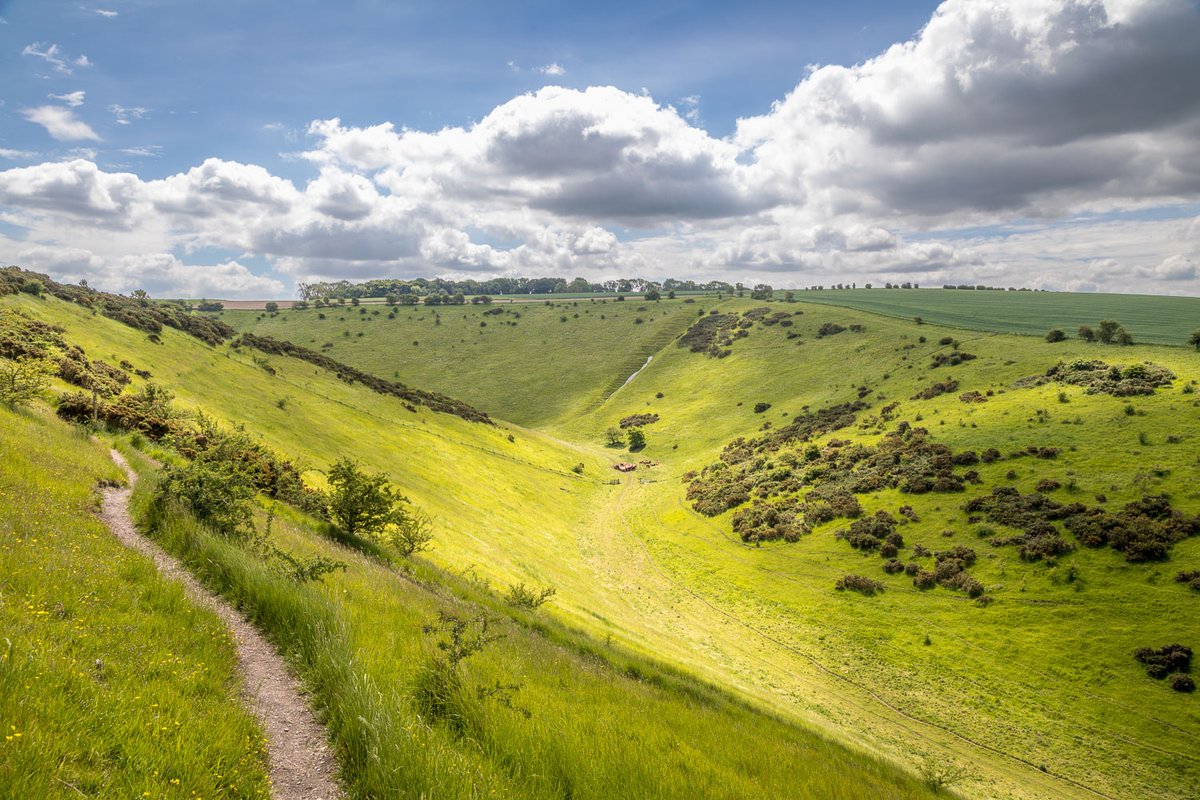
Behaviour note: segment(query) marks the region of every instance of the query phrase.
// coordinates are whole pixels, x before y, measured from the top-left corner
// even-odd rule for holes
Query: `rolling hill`
[[[517,674],[536,712],[528,724],[490,707],[468,744],[440,725],[422,727],[421,741],[449,786],[480,776],[493,794],[616,796],[614,775],[631,774],[626,796],[695,796],[728,785],[728,796],[911,796],[948,781],[966,797],[1177,797],[1194,795],[1200,776],[1194,747],[1200,728],[1196,697],[1150,677],[1132,655],[1137,648],[1200,642],[1194,608],[1200,597],[1175,575],[1200,568],[1200,538],[1189,535],[1200,501],[1195,485],[1199,360],[1190,348],[1146,345],[1123,347],[939,327],[898,305],[879,313],[812,303],[762,303],[733,299],[442,308],[225,312],[218,318],[238,331],[293,342],[366,373],[468,402],[496,423],[475,422],[371,390],[310,362],[165,329],[156,337],[61,300],[18,295],[0,299],[0,308],[59,326],[89,357],[128,363],[174,391],[177,405],[244,428],[267,447],[307,467],[305,480],[320,488],[327,465],[347,454],[382,472],[436,520],[436,549],[399,572],[329,542],[318,521],[280,512],[280,539],[291,548],[342,558],[350,567],[296,593],[294,607],[342,621],[334,649],[362,664],[370,684],[354,695],[391,724],[425,726],[402,691],[432,644],[419,628],[446,605],[486,608],[506,619],[507,640],[471,677],[485,685]],[[330,706],[343,758],[364,774],[356,793],[387,785],[349,711]],[[242,550],[196,529],[178,542],[201,542],[231,577],[212,579],[235,594],[261,583]],[[536,615],[509,615],[496,595],[516,583],[555,587],[555,601]],[[638,454],[605,445],[606,430],[643,429],[648,445]],[[1134,305],[1089,308],[1080,300],[1078,314],[1121,319],[1140,340]],[[556,721],[608,720],[555,743]],[[416,750],[390,764],[409,781],[419,772]],[[603,770],[581,754],[602,741]],[[610,469],[623,459],[642,463],[629,475]]]

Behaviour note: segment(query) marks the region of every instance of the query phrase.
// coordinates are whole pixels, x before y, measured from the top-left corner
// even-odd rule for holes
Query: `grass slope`
[[[484,662],[481,678],[517,675],[536,714],[529,726],[510,717],[507,708],[489,712],[482,750],[426,726],[412,711],[408,698],[417,653],[432,646],[418,631],[440,609],[460,603],[440,589],[415,590],[413,585],[363,561],[329,580],[330,593],[290,592],[285,581],[272,580],[239,549],[202,536],[184,522],[165,527],[162,543],[193,563],[211,584],[233,596],[294,651],[324,698],[358,796],[390,796],[401,791],[449,796],[714,796],[916,797],[927,791],[890,765],[824,740],[805,729],[747,708],[684,677],[670,680],[639,655],[595,651],[562,628],[566,650],[514,629],[509,638],[521,643]],[[608,461],[606,454],[529,430],[475,424],[424,409],[408,412],[401,402],[339,381],[303,362],[210,348],[174,331],[163,331],[162,343],[58,301],[16,297],[0,301],[67,328],[66,339],[81,344],[92,358],[128,360],[177,392],[179,403],[248,427],[276,450],[322,467],[343,454],[356,455],[368,469],[388,470],[413,500],[437,519],[437,559],[455,572],[477,575],[501,587],[520,580],[554,584],[570,600],[560,618],[579,626],[592,619],[593,576],[571,561],[544,564],[544,554],[572,550],[600,497],[612,489],[599,480]],[[300,550],[332,546],[286,524],[283,542]],[[611,658],[630,665],[630,676],[622,677],[604,664]],[[614,618],[633,616],[618,600]],[[582,477],[569,470],[576,462],[586,465]],[[463,477],[471,476],[471,491],[463,491]]]
[[[1147,492],[1165,492],[1187,513],[1200,511],[1194,480],[1200,413],[1183,387],[1200,376],[1196,354],[1182,347],[1114,347],[945,329],[838,307],[774,304],[772,310],[802,311],[789,328],[753,326],[722,360],[667,344],[635,379],[598,403],[609,383],[591,385],[560,365],[571,351],[562,337],[493,342],[537,357],[536,366],[515,380],[474,383],[470,372],[445,371],[431,387],[489,409],[536,407],[562,383],[577,413],[537,414],[546,432],[477,426],[422,410],[416,413],[285,359],[271,359],[274,376],[242,354],[204,348],[168,330],[161,344],[57,304],[21,299],[13,301],[66,325],[93,356],[119,355],[150,368],[188,403],[245,423],[274,447],[320,465],[351,451],[373,469],[383,469],[440,520],[434,562],[503,586],[521,580],[559,588],[553,616],[600,638],[609,637],[892,760],[966,768],[966,792],[991,797],[1175,797],[1196,795],[1200,770],[1194,751],[1200,728],[1197,700],[1149,679],[1131,654],[1142,645],[1200,644],[1194,593],[1171,579],[1178,570],[1200,568],[1200,539],[1181,542],[1166,563],[1129,564],[1111,549],[1078,549],[1053,563],[1022,563],[1013,547],[992,547],[961,510],[965,499],[1009,484],[1029,493],[1043,477],[1061,482],[1055,498],[1088,502],[1102,492],[1112,509]],[[981,556],[973,571],[997,602],[984,609],[946,588],[918,593],[905,576],[884,576],[878,556],[864,556],[833,537],[844,521],[823,525],[796,543],[746,547],[731,534],[729,516],[702,518],[685,501],[682,474],[713,462],[728,440],[786,424],[798,412],[853,400],[865,390],[875,407],[898,400],[895,419],[927,426],[935,439],[956,449],[996,447],[1006,453],[1031,445],[1061,447],[1059,459],[1004,461],[978,468],[984,484],[961,494],[905,495],[890,489],[859,498],[869,512],[912,504],[921,520],[903,530],[907,546],[972,546]],[[1011,388],[1015,380],[1073,358],[1102,358],[1122,365],[1146,359],[1165,365],[1180,377],[1153,397],[1088,396],[1078,387]],[[659,413],[642,456],[662,463],[620,479],[606,465],[629,454],[600,447],[603,430],[631,413]],[[564,309],[528,304],[512,333],[576,326],[585,341],[607,336],[613,303],[560,323]],[[415,318],[360,323],[355,347],[387,353],[397,339],[387,325],[417,325]],[[834,581],[850,571],[881,579],[888,589],[874,598],[833,591]],[[313,311],[258,321],[297,326],[291,333],[301,344],[324,338]],[[426,369],[453,358],[463,342],[440,336],[420,340]],[[955,367],[929,368],[946,335],[979,358]],[[621,357],[644,364],[643,352],[613,347],[588,380],[611,382]],[[960,389],[932,400],[909,400],[918,390],[952,375]],[[836,437],[872,444],[881,434],[872,426],[837,431]],[[865,331],[817,337],[824,323],[864,325]],[[681,331],[700,305],[674,301]],[[995,392],[983,404],[963,404],[959,392]],[[729,299],[719,309],[740,312],[762,304]],[[1112,315],[1139,331],[1119,309]]]
[[[123,548],[94,515],[96,482],[123,479],[102,448],[61,422],[30,412],[14,412],[0,406],[0,629],[4,650],[0,657],[0,796],[33,800],[52,797],[263,798],[268,796],[264,743],[256,722],[240,705],[234,647],[217,616],[188,602],[179,586],[160,579],[151,560]]]
[[[1025,292],[924,289],[910,290],[859,289],[816,291],[797,293],[803,301],[848,307],[909,319],[920,315],[926,322],[981,331],[1007,332],[1043,336],[1053,328],[1059,328],[1072,338],[1081,324],[1095,328],[1101,319],[1115,319],[1122,323],[1137,342],[1176,345],[1185,345],[1200,321],[1200,298],[1186,297],[1089,293]]]
[[[321,350],[333,358],[372,373],[459,398],[495,416],[527,426],[540,426],[596,406],[652,355],[686,328],[704,302],[694,305],[676,301],[647,302],[632,298],[623,302],[578,300],[543,303],[497,303],[490,306],[400,307],[390,320],[386,308],[364,306],[282,312],[273,316],[247,311],[225,311],[220,318],[236,328],[291,341],[315,350],[330,342],[332,346]]]

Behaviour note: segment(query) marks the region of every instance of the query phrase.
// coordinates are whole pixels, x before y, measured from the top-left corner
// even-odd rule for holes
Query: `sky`
[[[1200,0],[950,0],[946,2],[609,2],[604,4],[441,2],[234,2],[0,0],[0,261],[116,292],[144,289],[157,296],[264,298],[294,296],[297,282],[385,277],[487,277],[498,275],[720,279],[787,287],[875,282],[962,283],[1068,290],[1200,295]]]

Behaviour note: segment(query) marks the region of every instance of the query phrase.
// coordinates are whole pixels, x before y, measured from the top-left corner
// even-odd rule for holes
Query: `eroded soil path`
[[[338,800],[342,795],[335,780],[336,764],[330,753],[324,731],[303,699],[299,685],[289,672],[284,661],[268,641],[229,604],[201,586],[180,562],[137,532],[129,512],[129,499],[137,476],[117,450],[111,450],[112,459],[126,472],[130,486],[104,488],[100,517],[123,544],[153,559],[159,572],[169,579],[181,582],[190,599],[216,612],[233,635],[247,703],[266,733],[272,796],[276,800]]]

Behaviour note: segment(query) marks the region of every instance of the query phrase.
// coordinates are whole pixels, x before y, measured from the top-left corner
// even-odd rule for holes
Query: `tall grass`
[[[263,798],[268,796],[263,737],[256,723],[241,706],[233,645],[216,615],[192,605],[178,585],[159,578],[152,561],[123,547],[94,515],[97,482],[123,479],[102,448],[68,426],[35,411],[16,412],[0,407],[0,728],[0,797],[28,800],[53,797]]]
[[[488,592],[424,565],[418,580],[373,557],[335,545],[301,516],[283,509],[274,520],[278,544],[296,553],[335,556],[349,565],[320,585],[294,583],[269,569],[240,545],[213,534],[177,510],[163,509],[150,502],[151,481],[143,481],[134,497],[138,518],[162,545],[180,557],[207,585],[229,598],[282,647],[311,692],[337,750],[345,785],[353,797],[651,798],[716,798],[790,797],[901,798],[925,796],[928,790],[896,769],[764,714],[699,683],[661,673],[652,663],[627,655],[610,659],[624,664],[624,672],[615,668],[606,654],[552,623],[505,616],[502,602]],[[441,613],[492,618],[493,631],[504,636],[458,666],[455,679],[441,686],[455,709],[454,722],[442,714],[420,714],[419,686],[436,666],[436,639],[423,629]],[[510,705],[479,697],[478,689],[519,683]]]

